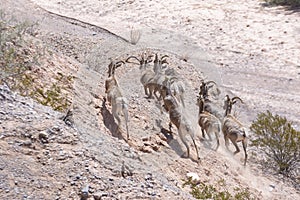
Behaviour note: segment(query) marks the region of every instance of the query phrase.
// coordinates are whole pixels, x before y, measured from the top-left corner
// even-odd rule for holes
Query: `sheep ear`
[[[155,55],[154,62],[158,62],[158,53],[155,53]]]
[[[113,73],[113,68],[114,64],[112,60],[111,60],[110,64],[108,66],[108,77],[110,77]]]
[[[225,98],[226,101],[229,101],[230,99],[229,95],[226,95]]]

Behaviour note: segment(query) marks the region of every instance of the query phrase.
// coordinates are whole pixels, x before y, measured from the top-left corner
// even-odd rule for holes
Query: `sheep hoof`
[[[201,164],[201,160],[199,156],[197,159],[197,164]]]

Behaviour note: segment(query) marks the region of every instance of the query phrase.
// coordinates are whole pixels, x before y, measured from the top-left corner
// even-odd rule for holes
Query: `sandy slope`
[[[162,47],[174,50],[168,46],[168,41],[159,43],[151,36],[158,32],[167,32],[184,36],[193,39],[198,46],[208,53],[205,55],[210,57],[209,61],[215,65],[222,75],[223,86],[238,95],[242,96],[254,113],[269,109],[289,117],[293,121],[299,122],[300,112],[298,108],[300,92],[299,82],[300,64],[299,56],[300,52],[300,32],[299,13],[278,8],[263,7],[260,1],[254,0],[245,2],[235,1],[197,1],[193,0],[176,2],[170,1],[95,1],[60,1],[56,0],[44,1],[33,1],[49,11],[98,25],[107,29],[130,40],[130,31],[132,27],[142,31],[141,42],[145,42],[147,46],[156,47]],[[193,52],[178,52],[192,57]],[[213,75],[209,77],[216,80],[220,78]],[[250,116],[247,120],[252,120],[254,116]],[[244,81],[239,81],[242,76]]]
[[[192,0],[186,1],[141,1],[59,1],[55,0],[47,1],[33,1],[49,11],[101,26],[126,39],[130,40],[130,31],[132,27],[141,31],[142,35],[140,47],[155,47],[173,52],[186,57],[193,63],[197,70],[202,71],[205,75],[221,84],[224,90],[240,96],[247,103],[239,113],[246,124],[250,124],[257,113],[267,109],[284,115],[299,124],[300,86],[299,88],[300,64],[299,56],[300,52],[300,28],[299,24],[300,17],[298,12],[288,11],[281,8],[271,8],[263,7],[259,1],[247,1],[247,3],[238,1],[196,1]],[[270,182],[263,178],[254,179],[253,177],[262,174],[249,170],[248,172],[238,171],[244,175],[239,177],[241,182],[261,191],[265,199],[274,198],[277,194],[269,188]],[[138,89],[133,86],[131,75],[135,76],[132,71],[128,74],[125,72],[120,74],[122,83],[126,86],[125,94],[130,96],[133,100],[132,105],[144,105],[148,102],[139,102],[140,95],[135,93]],[[143,115],[147,119],[156,118],[140,111],[139,115]],[[280,193],[288,192],[283,188],[276,191]],[[186,73],[182,72],[184,76],[189,77]],[[124,54],[121,49],[119,55]],[[137,134],[138,137],[143,137],[143,135]],[[291,199],[296,198],[288,195]],[[248,178],[252,180],[249,184]],[[189,37],[189,41],[184,40]],[[146,123],[146,127],[151,125]],[[208,167],[212,164],[207,163]]]
[[[243,153],[233,158],[221,148],[215,153],[198,142],[201,150],[202,164],[198,165],[193,161],[179,157],[185,150],[177,137],[167,143],[157,137],[160,131],[155,119],[160,118],[166,129],[167,117],[160,115],[154,103],[143,98],[138,80],[139,71],[132,65],[118,71],[118,76],[131,103],[130,114],[130,130],[133,137],[129,147],[124,141],[111,138],[110,123],[105,123],[109,115],[103,111],[102,101],[105,72],[109,57],[136,53],[135,49],[146,47],[155,47],[157,52],[172,54],[172,64],[186,80],[189,86],[187,103],[191,119],[195,121],[197,112],[194,102],[199,80],[203,75],[218,82],[225,93],[230,92],[245,100],[247,106],[242,106],[238,114],[247,125],[254,119],[256,113],[268,109],[283,114],[299,123],[299,104],[300,100],[299,75],[299,34],[299,13],[270,8],[262,8],[257,1],[244,2],[222,1],[179,1],[175,4],[171,1],[76,1],[39,1],[31,0],[37,5],[54,13],[74,18],[100,26],[128,39],[131,26],[142,31],[142,37],[138,46],[133,46],[120,39],[107,34],[102,35],[96,31],[94,40],[90,31],[67,25],[69,21],[62,22],[60,18],[54,19],[60,22],[57,26],[51,24],[47,29],[54,37],[49,34],[43,37],[56,43],[60,35],[65,46],[67,42],[79,48],[70,52],[79,52],[79,60],[84,63],[78,71],[75,87],[75,119],[84,145],[106,169],[116,170],[123,159],[139,174],[135,176],[136,182],[148,172],[152,173],[163,198],[173,194],[176,199],[191,198],[186,193],[177,191],[174,186],[180,187],[187,172],[196,172],[201,176],[201,180],[213,184],[222,179],[226,181],[229,191],[236,187],[249,187],[250,191],[262,199],[299,199],[299,192],[286,183],[259,170],[256,164],[249,162],[249,166],[245,169],[240,165]],[[68,46],[62,47],[58,45],[58,49],[68,55]],[[86,61],[97,54],[97,59]],[[45,15],[46,23],[52,17]],[[125,178],[127,185],[134,184]],[[188,59],[187,63],[182,61],[183,57]],[[118,185],[123,180],[118,178]],[[169,187],[166,191],[160,188]],[[148,150],[152,153],[142,153]],[[137,160],[136,153],[141,161]],[[155,151],[157,145],[159,150]]]

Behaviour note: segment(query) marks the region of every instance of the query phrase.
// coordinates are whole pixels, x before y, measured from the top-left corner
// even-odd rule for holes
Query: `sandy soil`
[[[164,199],[171,197],[177,199],[191,198],[187,193],[189,189],[180,187],[187,172],[195,172],[200,175],[201,181],[213,184],[224,178],[230,192],[235,187],[248,187],[257,199],[298,199],[300,194],[289,182],[260,170],[259,166],[251,158],[247,167],[242,167],[243,154],[232,157],[223,149],[225,141],[221,140],[221,147],[216,153],[198,141],[201,151],[201,166],[191,160],[179,158],[185,150],[175,134],[171,139],[163,138],[156,119],[160,119],[163,127],[167,128],[167,116],[160,114],[154,101],[145,99],[138,79],[139,71],[136,66],[128,65],[116,72],[123,90],[130,102],[130,133],[132,137],[130,142],[119,140],[122,136],[111,137],[114,126],[108,107],[103,104],[104,90],[103,86],[109,57],[125,58],[130,54],[136,55],[143,49],[148,48],[152,51],[170,55],[171,65],[184,78],[188,88],[186,101],[187,112],[194,123],[197,117],[197,109],[194,102],[197,94],[199,81],[203,78],[215,80],[219,84],[223,96],[228,93],[239,96],[245,101],[245,105],[240,105],[236,111],[247,127],[258,113],[268,109],[285,116],[299,126],[300,83],[299,79],[300,73],[300,37],[299,12],[277,8],[263,7],[259,1],[238,2],[232,1],[179,1],[175,3],[169,0],[163,1],[100,1],[92,0],[87,2],[75,0],[69,1],[48,0],[42,1],[32,0],[29,8],[35,10],[35,15],[29,16],[21,5],[14,5],[22,17],[40,21],[41,32],[40,38],[60,52],[77,62],[79,68],[75,84],[74,109],[75,124],[80,135],[80,148],[86,149],[97,158],[94,162],[104,166],[103,174],[111,176],[106,170],[115,171],[124,160],[137,174],[132,182],[125,178],[127,186],[135,184],[150,171],[158,183],[156,190],[161,194],[151,198]],[[141,39],[137,45],[129,44],[131,28],[141,31]],[[122,178],[116,178],[116,184],[107,183],[111,191],[122,183]],[[97,190],[97,184],[93,181],[93,188]],[[7,3],[6,8],[15,4]],[[181,188],[179,192],[173,188]],[[171,188],[165,190],[165,185]],[[133,192],[127,194],[138,195]],[[250,152],[256,151],[249,148]],[[101,173],[95,169],[95,173]],[[124,189],[123,193],[129,192]]]
[[[290,119],[299,123],[299,112],[298,108],[299,100],[299,82],[300,70],[299,66],[300,36],[299,13],[295,10],[286,10],[281,7],[264,7],[260,1],[253,0],[246,3],[235,1],[197,1],[193,0],[176,2],[170,1],[95,1],[84,2],[80,1],[60,1],[56,0],[44,1],[32,1],[50,11],[97,25],[130,40],[130,29],[136,29],[142,32],[141,42],[146,46],[162,48],[174,51],[169,41],[154,40],[160,31],[163,35],[166,31],[171,36],[182,38],[190,38],[204,51],[208,61],[213,63],[221,75],[223,87],[243,97],[253,114],[268,109],[286,116]],[[194,53],[184,48],[176,48],[176,54],[192,57]],[[220,78],[213,73],[208,77],[215,80]],[[238,78],[243,76],[243,81]],[[248,120],[253,120],[253,115]]]

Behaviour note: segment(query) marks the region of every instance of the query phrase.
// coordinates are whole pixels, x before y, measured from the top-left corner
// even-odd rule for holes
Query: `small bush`
[[[265,113],[260,113],[255,121],[251,124],[250,130],[254,132],[256,138],[252,142],[252,146],[260,147],[268,158],[265,163],[267,167],[272,167],[274,162],[279,173],[287,175],[296,169],[300,164],[300,132],[296,131],[292,126],[292,123],[290,122],[284,117],[277,115],[274,116],[269,110]]]
[[[236,187],[234,189],[234,194],[232,194],[225,188],[226,184],[224,179],[222,179],[216,184],[219,189],[212,185],[201,182],[198,184],[194,183],[190,177],[188,180],[184,182],[183,187],[187,186],[188,184],[192,189],[191,193],[195,199],[204,199],[225,200],[252,200],[256,199],[250,192],[247,188],[243,189]]]
[[[43,76],[40,64],[41,61],[45,59],[45,48],[38,40],[34,38],[35,32],[35,24],[31,24],[26,22],[18,22],[13,19],[0,10],[0,68],[1,66],[0,75],[0,84],[4,83],[11,89],[24,96],[29,96],[36,100],[43,105],[51,106],[54,110],[63,111],[69,107],[71,103],[67,94],[73,82],[73,76],[66,76],[62,73],[52,76],[51,83],[47,81],[43,80]]]
[[[134,45],[136,45],[140,39],[141,35],[141,31],[139,30],[137,30],[132,28],[130,32],[130,43]]]
[[[33,34],[32,30],[35,25],[26,22],[20,23],[16,22],[13,18],[8,18],[4,12],[0,10],[0,64],[2,68],[0,75],[2,81],[10,77],[16,77],[22,75],[24,72],[32,67],[32,65],[37,65],[38,58],[40,55],[41,51],[36,51],[32,48],[28,48],[33,45],[31,41],[25,39],[29,34]]]
[[[266,2],[272,5],[278,5],[289,6],[296,7],[300,6],[300,0],[265,0]]]

